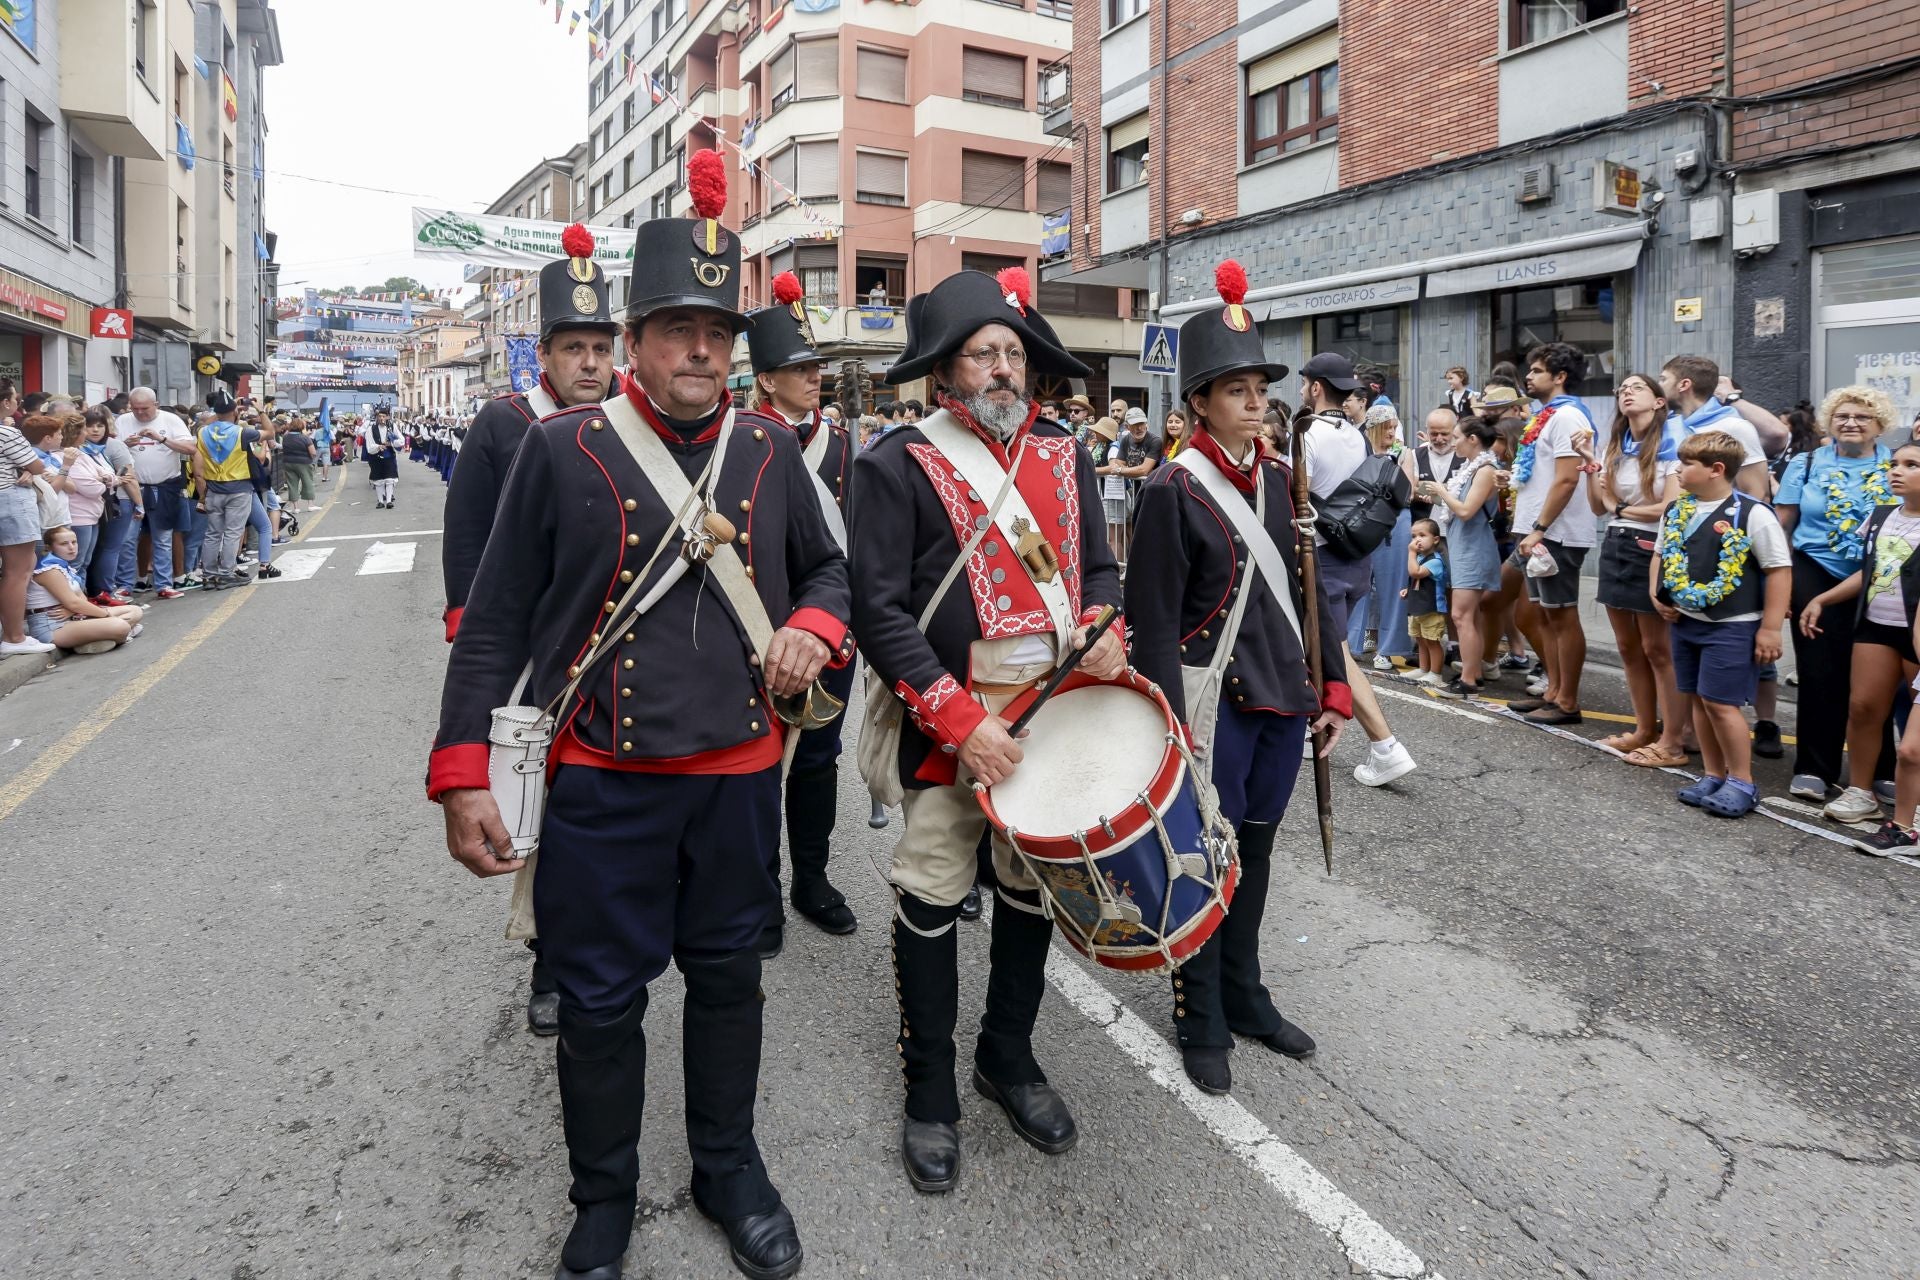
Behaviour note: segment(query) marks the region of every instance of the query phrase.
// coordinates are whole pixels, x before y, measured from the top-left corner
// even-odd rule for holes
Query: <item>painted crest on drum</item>
[[[1074,615],[1082,610],[1081,588],[1080,511],[1074,440],[1063,438],[1027,436],[1015,459],[1016,485],[1057,558]],[[996,531],[988,535],[969,559],[965,573],[983,638],[993,639],[1054,631],[1052,620],[1017,549]],[[988,513],[988,504],[998,484],[973,484],[932,444],[916,443],[905,446],[926,473],[953,526],[957,544],[964,545]]]

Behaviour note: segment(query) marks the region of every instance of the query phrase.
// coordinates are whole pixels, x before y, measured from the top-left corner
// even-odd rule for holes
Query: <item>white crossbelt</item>
[[[1174,465],[1183,466],[1198,480],[1210,499],[1231,522],[1248,547],[1253,560],[1279,604],[1297,639],[1304,641],[1293,595],[1293,578],[1269,532],[1240,492],[1232,486],[1214,462],[1196,449],[1183,449],[1173,460]],[[1256,493],[1264,500],[1265,468],[1255,467]]]
[[[819,500],[823,518],[834,541],[844,555],[849,550],[846,526],[838,501],[820,475],[818,469],[825,456],[831,433],[830,427],[823,421],[817,425],[813,438],[803,449],[803,459]]]
[[[543,418],[562,411],[563,407],[547,392],[541,382],[537,381],[525,394],[529,407],[533,409],[537,417]]]

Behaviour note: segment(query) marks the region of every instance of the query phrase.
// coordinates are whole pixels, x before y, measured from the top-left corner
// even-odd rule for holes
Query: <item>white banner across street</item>
[[[534,270],[565,255],[560,243],[565,224],[548,220],[520,219],[442,209],[415,207],[412,211],[414,252],[416,256],[448,258],[475,264],[513,269]],[[594,259],[610,276],[630,273],[636,235],[633,229],[590,227],[596,243]]]

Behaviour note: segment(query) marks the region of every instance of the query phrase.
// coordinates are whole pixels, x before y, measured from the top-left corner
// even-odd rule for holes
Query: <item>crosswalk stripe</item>
[[[371,540],[389,538],[439,536],[444,531],[440,529],[420,529],[379,533],[373,533],[316,537],[310,537],[305,540],[308,544]]]
[[[273,558],[273,566],[281,571],[280,577],[262,580],[266,582],[294,582],[312,578],[336,549],[332,546],[321,548],[296,548],[281,552]]]
[[[418,544],[414,542],[388,543],[376,541],[368,550],[355,576],[411,572]]]

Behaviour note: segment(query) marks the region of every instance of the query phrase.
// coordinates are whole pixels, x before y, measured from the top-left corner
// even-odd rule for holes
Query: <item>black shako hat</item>
[[[738,311],[741,249],[738,237],[720,224],[727,196],[726,162],[719,150],[698,151],[688,160],[688,185],[696,216],[692,218],[660,218],[641,223],[637,228],[626,316],[629,321],[638,321],[657,311],[679,307],[717,312],[728,318],[736,335],[748,326],[748,319]]]
[[[546,264],[539,272],[538,300],[542,322],[540,341],[546,341],[555,331],[565,328],[589,328],[616,334],[620,328],[611,315],[607,273],[593,260],[595,239],[585,226],[575,222],[562,232],[561,243],[566,257]]]
[[[794,365],[817,363],[825,360],[815,348],[801,283],[792,272],[781,272],[770,282],[775,305],[748,313],[748,353],[754,374],[771,372]]]
[[[1225,305],[1193,314],[1180,326],[1177,367],[1180,407],[1184,411],[1188,395],[1229,374],[1250,371],[1263,373],[1271,384],[1287,376],[1288,366],[1269,361],[1258,327],[1243,304],[1248,287],[1245,272],[1237,262],[1228,259],[1216,268],[1215,286]]]
[[[896,386],[928,374],[933,367],[957,353],[973,334],[986,324],[1004,324],[1020,336],[1027,355],[1027,369],[1036,374],[1085,378],[1091,369],[1065,350],[1054,330],[1033,305],[1030,279],[1024,267],[1008,267],[992,277],[978,271],[964,270],[943,280],[930,291],[910,298],[906,307],[907,339],[903,352],[885,374],[886,383]]]

